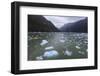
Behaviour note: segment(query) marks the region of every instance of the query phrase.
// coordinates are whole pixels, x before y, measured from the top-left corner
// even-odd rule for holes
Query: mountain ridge
[[[87,27],[88,23],[87,24],[88,20],[86,17],[85,19],[84,19],[71,23],[64,24],[64,26],[60,28],[61,31],[66,32],[80,32],[87,33],[88,31],[88,25]]]
[[[59,32],[59,31],[54,25],[51,21],[49,21],[41,15],[28,15],[28,31],[31,32]]]

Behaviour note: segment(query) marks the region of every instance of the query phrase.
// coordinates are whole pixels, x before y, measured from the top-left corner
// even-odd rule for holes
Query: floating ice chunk
[[[80,49],[80,47],[78,46],[74,46],[78,49]]]
[[[42,55],[45,57],[55,57],[59,55],[59,53],[55,50],[50,50],[52,51],[47,51]]]
[[[64,40],[60,40],[60,42],[64,43],[66,41]]]
[[[37,58],[36,56],[36,60],[43,60],[43,57],[42,56],[38,56]]]
[[[64,53],[64,55],[71,56],[72,55],[72,51],[69,51],[67,49]]]
[[[83,55],[86,54],[82,51],[79,51],[77,52]]]
[[[47,44],[49,42],[46,40],[42,40],[42,42],[40,44],[41,46]]]
[[[46,47],[45,50],[54,49],[54,47],[52,46],[48,46],[50,47]]]

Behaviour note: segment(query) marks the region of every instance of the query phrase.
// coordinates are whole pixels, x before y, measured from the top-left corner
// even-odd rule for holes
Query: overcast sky
[[[57,28],[61,28],[64,24],[78,21],[79,20],[87,18],[85,17],[73,16],[64,16],[66,17],[62,16],[44,16],[47,20],[51,21]]]

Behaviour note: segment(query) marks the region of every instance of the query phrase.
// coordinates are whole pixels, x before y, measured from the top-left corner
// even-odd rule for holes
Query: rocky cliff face
[[[80,32],[87,33],[88,31],[88,21],[86,17],[85,19],[75,22],[66,24],[61,28],[60,29],[61,31],[66,32]]]
[[[53,23],[47,20],[47,19],[40,15],[28,15],[28,32],[58,32],[59,30],[52,24]]]

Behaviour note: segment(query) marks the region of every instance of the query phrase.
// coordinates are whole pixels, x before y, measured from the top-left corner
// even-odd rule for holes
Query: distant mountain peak
[[[88,31],[88,19],[86,18],[84,19],[82,19],[78,21],[71,23],[64,24],[64,26],[60,28],[61,31],[66,32],[80,32],[87,33]]]

